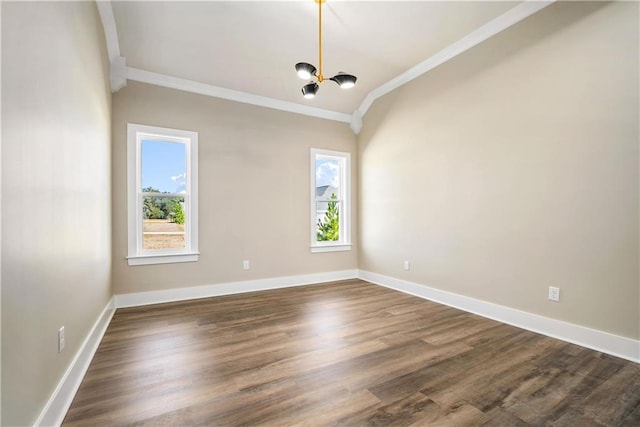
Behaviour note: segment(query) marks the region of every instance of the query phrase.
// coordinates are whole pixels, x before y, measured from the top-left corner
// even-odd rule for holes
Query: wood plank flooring
[[[105,425],[316,426],[339,425],[388,426],[461,426],[484,425],[507,426],[640,426],[640,365],[358,280],[349,281],[124,309],[116,312],[65,419],[64,425]]]

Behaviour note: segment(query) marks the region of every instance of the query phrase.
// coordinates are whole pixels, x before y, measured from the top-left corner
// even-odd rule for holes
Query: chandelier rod
[[[319,82],[323,82],[322,65],[322,4],[324,0],[315,0],[318,2],[319,8],[319,64],[319,68],[317,77]]]

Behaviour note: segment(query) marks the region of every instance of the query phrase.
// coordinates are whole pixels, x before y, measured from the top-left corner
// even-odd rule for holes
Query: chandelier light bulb
[[[300,62],[302,63],[297,63],[295,67],[297,73],[300,78],[306,80],[310,79],[316,72],[316,67],[308,63]]]
[[[302,91],[304,98],[309,99],[310,99],[314,98],[319,88],[318,84],[314,82],[312,82],[302,87]]]
[[[343,89],[348,89],[354,87],[357,79],[358,78],[354,76],[349,74],[344,73],[340,73],[335,76],[329,79],[335,82]]]

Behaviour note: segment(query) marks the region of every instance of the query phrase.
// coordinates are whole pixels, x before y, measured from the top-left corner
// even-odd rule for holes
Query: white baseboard
[[[505,323],[635,362],[640,364],[640,341],[627,338],[499,305],[448,292],[411,282],[361,270],[346,270],[340,271],[227,283],[136,293],[114,295],[98,318],[36,421],[34,426],[57,426],[61,424],[108,326],[116,308],[137,306],[267,290],[315,284],[359,278],[369,282],[496,320]]]
[[[108,326],[115,311],[114,298],[112,297],[99,316],[80,347],[34,424],[34,426],[60,426],[70,406]]]
[[[640,341],[631,339],[558,320],[460,295],[448,292],[411,282],[366,271],[359,270],[358,277],[363,280],[429,300],[440,303],[488,318],[568,342],[635,362],[640,364]]]
[[[116,308],[136,306],[242,293],[307,285],[357,278],[358,270],[339,271],[246,281],[182,288],[177,288],[159,291],[114,295],[99,316],[34,424],[34,426],[60,426],[68,410],[111,320]]]
[[[130,307],[169,302],[251,292],[314,284],[335,281],[353,279],[358,277],[358,270],[344,270],[331,272],[263,279],[179,288],[175,288],[164,290],[124,294],[118,294],[114,295],[116,308]]]

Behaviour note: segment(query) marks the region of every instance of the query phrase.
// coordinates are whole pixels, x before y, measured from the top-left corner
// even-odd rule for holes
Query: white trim
[[[311,246],[310,251],[313,253],[340,252],[338,251],[349,251],[353,248],[351,244],[340,244],[336,245],[325,245]]]
[[[102,311],[33,426],[61,424],[79,387],[112,318],[116,308],[131,307],[186,300],[318,284],[335,281],[359,278],[368,282],[456,308],[518,327],[635,362],[640,364],[640,341],[635,340],[495,304],[448,292],[411,282],[362,270],[345,270],[339,271],[245,281],[136,293],[114,295]]]
[[[202,83],[129,67],[127,69],[127,79],[164,87],[176,89],[199,94],[253,105],[315,117],[347,123],[351,122],[351,115],[280,100]]]
[[[117,32],[117,26],[115,20],[112,5],[110,0],[96,0],[98,10],[103,27],[110,66],[110,85],[112,93],[117,91],[126,86],[126,59],[120,55],[119,42]]]
[[[164,290],[124,294],[118,294],[114,296],[116,308],[130,307],[211,297],[284,288],[317,284],[335,281],[353,279],[357,278],[358,270],[343,270],[330,272],[262,279],[180,288],[175,288]]]
[[[194,253],[168,254],[151,255],[133,256],[126,257],[129,266],[147,265],[156,264],[181,263],[188,262],[197,262],[199,258],[199,252]]]
[[[363,116],[361,112],[357,109],[352,113],[351,119],[350,126],[355,135],[359,135],[363,125]]]
[[[312,253],[321,252],[346,251],[351,249],[351,154],[347,152],[310,148],[310,244]],[[316,161],[318,157],[325,157],[339,162],[340,166],[340,178],[339,189],[340,193],[338,199],[342,204],[342,211],[339,217],[339,224],[340,240],[333,242],[317,242],[316,177]]]
[[[116,92],[126,86],[127,82],[127,74],[126,59],[120,56],[111,60],[110,67],[110,85],[112,93]]]
[[[488,318],[588,348],[638,363],[640,363],[640,341],[546,317],[469,297],[440,290],[427,286],[362,270],[358,270],[358,278],[363,280],[432,301],[440,303]]]
[[[111,62],[120,56],[119,41],[118,39],[117,28],[113,11],[112,5],[110,0],[97,0],[96,3],[102,23],[105,36],[107,51],[110,63]]]
[[[112,297],[107,304],[97,319],[77,352],[68,367],[34,424],[34,426],[60,426],[84,377],[87,370],[104,335],[115,311],[114,297]]]
[[[125,59],[120,57],[117,29],[110,0],[97,0],[97,4],[105,35],[111,68],[110,76],[112,93],[127,85],[126,79],[244,103],[330,120],[349,123],[356,136],[362,128],[362,119],[375,100],[471,48],[555,2],[557,0],[526,0],[425,60],[370,92],[352,114],[347,114],[229,89],[125,66]]]
[[[556,0],[541,1],[537,0],[526,0],[503,14],[495,18],[437,53],[375,89],[368,94],[357,110],[362,118],[375,100],[416,78],[506,29],[555,2]]]
[[[128,266],[143,265],[161,263],[188,262],[197,262],[199,254],[198,247],[198,132],[127,123],[127,190],[128,204],[127,208],[128,228]],[[142,241],[142,226],[141,186],[139,169],[141,158],[141,143],[145,137],[185,144],[186,172],[186,191],[183,195],[185,203],[185,248],[180,250],[152,251],[144,251]]]

